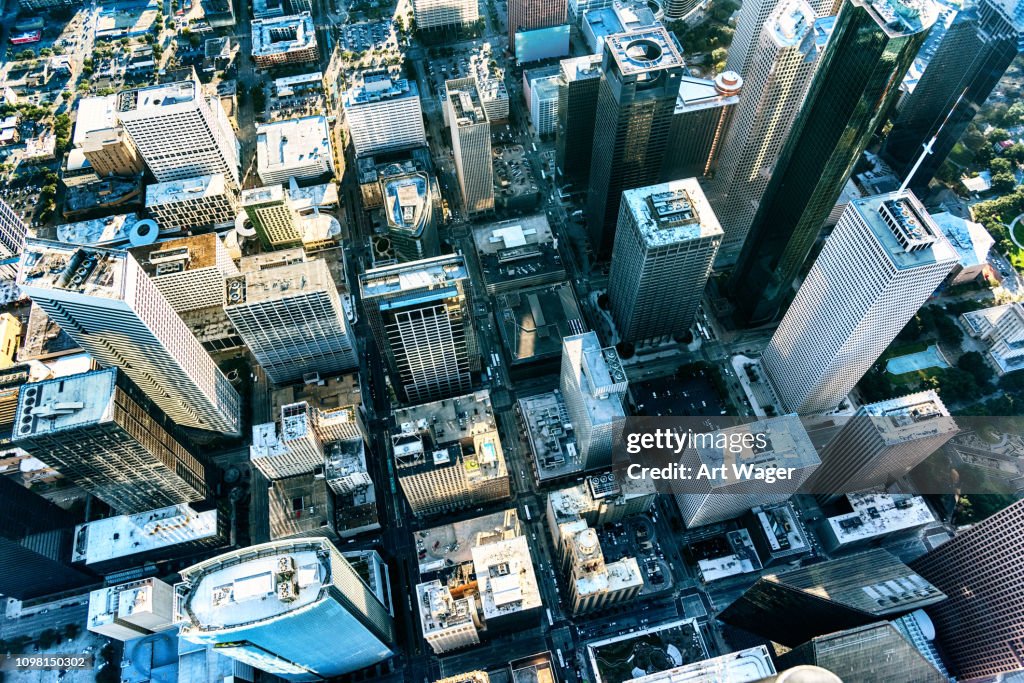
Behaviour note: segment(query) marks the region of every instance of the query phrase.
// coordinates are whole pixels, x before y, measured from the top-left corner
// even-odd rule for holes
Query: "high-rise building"
[[[20,447],[57,469],[62,475],[120,512],[135,513],[174,504],[203,500],[207,494],[205,468],[186,448],[172,423],[116,367],[26,385],[20,393],[14,440]]]
[[[123,251],[85,247],[33,239],[27,244],[19,269],[18,286],[82,348],[103,365],[118,367],[171,419],[180,426],[236,434],[240,432],[240,400],[238,394],[190,330],[134,257]]]
[[[213,232],[204,234],[164,241],[130,249],[131,256],[140,266],[174,310],[179,313],[199,309],[223,307],[224,302],[224,284],[226,278],[238,274],[238,270],[219,236]]]
[[[802,414],[825,412],[837,407],[958,262],[955,252],[913,193],[889,193],[851,201],[804,281],[794,301],[764,351],[761,364],[786,410]]]
[[[302,401],[282,406],[278,421],[253,426],[253,438],[250,450],[250,461],[269,481],[311,473],[324,466],[325,459],[323,439],[316,428],[317,412],[309,403]]]
[[[815,38],[815,14],[807,0],[784,0],[778,3],[763,2],[775,9],[761,29],[751,50],[751,59],[743,75],[743,95],[737,107],[733,123],[724,134],[720,159],[714,178],[707,183],[707,194],[725,233],[718,260],[721,265],[733,263],[744,241],[775,164],[802,103],[817,64]],[[740,16],[741,26],[749,6],[744,4]]]
[[[584,471],[611,465],[612,445],[624,426],[625,416],[623,401],[628,385],[626,374],[615,347],[602,348],[595,331],[563,338],[560,386],[572,425],[575,431]]]
[[[471,311],[469,273],[463,256],[449,255],[372,269],[360,275],[361,301],[378,347],[386,363],[394,390],[401,401],[415,404],[464,394],[472,389],[471,373],[481,369]]]
[[[95,130],[87,132],[81,142],[82,152],[98,177],[118,176],[125,177],[141,174],[144,170],[144,163],[133,143],[123,128],[118,127]]]
[[[665,0],[664,9],[665,19],[670,21],[684,19],[691,13],[703,5],[702,0]]]
[[[684,61],[674,38],[662,25],[606,37],[596,112],[586,214],[592,247],[599,259],[606,259],[611,252],[622,191],[659,182],[668,146],[669,134],[684,71]]]
[[[924,192],[928,184],[1020,51],[1024,50],[1024,7],[1012,0],[982,0],[963,7],[944,35],[923,74],[903,103],[885,142],[883,155],[901,179],[908,175],[929,140],[938,133],[938,138],[911,180],[911,187]]]
[[[211,103],[203,98],[201,83],[194,77],[183,81],[162,84],[121,92],[117,101],[117,116],[148,167],[159,182],[179,180],[221,173],[237,187],[240,183],[238,142],[219,102],[215,100]]]
[[[355,82],[343,96],[345,119],[348,126],[356,156],[362,156],[426,146],[426,137],[420,99],[416,81],[396,77],[385,71],[367,71],[357,75]]]
[[[723,234],[718,221],[696,179],[690,178],[624,191],[622,199],[608,287],[612,315],[621,338],[629,342],[655,341],[685,334],[693,323]]]
[[[85,586],[97,580],[89,574],[71,566],[72,531],[75,521],[72,515],[40,495],[22,486],[9,476],[0,476],[0,561],[5,569],[0,574],[0,594],[20,600],[26,600]]]
[[[426,31],[436,31],[448,29],[455,29],[475,23],[479,18],[479,6],[477,0],[413,0],[412,7],[417,28]]]
[[[675,481],[673,486],[676,502],[688,528],[726,521],[738,517],[757,505],[768,505],[787,501],[820,464],[819,457],[799,418],[787,415],[726,428],[713,433],[713,438],[695,443],[687,448],[681,456],[680,465],[690,468],[690,472],[699,473],[703,467],[710,471],[724,468],[725,476],[701,477],[685,482]],[[785,483],[767,484],[764,478],[757,478],[757,471],[773,468],[790,468],[790,479]],[[756,442],[756,437],[764,437],[763,447]],[[729,444],[740,443],[744,445],[738,450]],[[749,471],[743,472],[739,468],[748,465]]]
[[[263,124],[259,125],[256,130],[257,172],[261,182],[265,185],[289,182],[293,178],[300,180],[317,180],[335,172],[335,162],[329,124],[325,116],[315,115]]]
[[[244,190],[241,195],[241,204],[264,248],[271,249],[296,246],[302,243],[302,235],[299,230],[297,216],[290,204],[283,186],[279,184]]]
[[[763,576],[719,614],[719,618],[724,622],[794,648],[818,636],[867,625],[941,603],[946,597],[942,591],[884,549],[877,549]]]
[[[187,231],[229,227],[233,225],[239,209],[238,196],[222,173],[207,176],[150,184],[146,189],[146,210],[157,222],[160,229],[166,231]]]
[[[803,105],[765,191],[730,283],[736,308],[735,319],[741,323],[759,323],[773,318],[792,295],[792,284],[866,145],[897,97],[900,83],[937,16],[937,6],[930,0],[851,0],[842,6]]]
[[[27,226],[18,213],[0,198],[0,255],[8,258],[19,255],[22,250],[27,231]]]
[[[912,562],[912,568],[949,595],[948,600],[927,610],[936,625],[943,651],[951,659],[960,680],[973,680],[1024,669],[1024,657],[1021,650],[1021,634],[1024,629],[1024,610],[1018,600],[1011,598],[1024,590],[1024,564],[1019,560],[1024,554],[1024,501],[1019,500],[985,520],[961,531],[952,539]]]
[[[453,152],[461,194],[465,210],[470,215],[494,210],[494,196],[490,122],[481,101],[475,78],[461,78],[445,81],[447,97],[445,101],[451,132]]]
[[[766,26],[774,22],[773,15],[784,11],[783,4],[777,0],[752,0],[743,4],[737,17],[736,32],[728,51],[726,69],[739,73],[748,82],[753,76],[753,66],[760,39]],[[842,0],[808,0],[812,13],[811,22],[819,18],[835,16],[840,8]]]
[[[567,2],[563,0],[510,0],[508,4],[508,37],[510,50],[515,51],[515,36],[518,32],[560,25],[566,23],[567,13]]]
[[[729,129],[738,104],[742,98],[743,80],[734,72],[725,71],[712,79],[707,79],[685,76],[681,80],[681,85],[672,119],[661,177],[670,179],[710,176],[717,167],[725,134]]]
[[[322,259],[306,259],[301,248],[270,253],[241,260],[241,274],[227,279],[224,306],[229,320],[273,384],[301,381],[306,374],[316,373],[331,375],[358,366],[351,324],[336,282],[326,261]]]
[[[438,203],[439,195],[436,179],[421,170],[384,176],[380,182],[389,238],[399,261],[408,262],[437,256],[440,252],[437,224],[440,220]]]
[[[123,642],[173,628],[174,608],[174,590],[172,586],[156,578],[148,578],[98,589],[90,592],[86,625],[89,631]]]
[[[559,92],[558,85],[559,77],[555,75],[534,78],[530,85],[530,118],[537,136],[546,136],[555,133],[557,126],[557,111]]]
[[[435,654],[441,654],[480,643],[479,631],[482,627],[478,613],[478,607],[475,593],[461,594],[457,597],[453,595],[450,588],[436,579],[416,586],[416,590],[421,629],[425,639]]]
[[[224,554],[180,571],[183,582],[175,587],[179,606],[177,620],[182,623],[180,637],[187,641],[214,647],[216,652],[292,682],[319,681],[377,664],[393,656],[394,626],[381,590],[373,590],[326,538],[314,538],[271,542]]]
[[[589,55],[582,57],[566,59],[560,62],[559,91],[557,111],[556,148],[556,169],[565,180],[583,185],[589,177],[593,146],[594,128],[601,74],[602,55]]]
[[[958,427],[936,392],[929,390],[860,407],[821,451],[822,465],[805,487],[808,492],[827,499],[873,487],[886,485],[903,476],[937,450],[958,432]]]

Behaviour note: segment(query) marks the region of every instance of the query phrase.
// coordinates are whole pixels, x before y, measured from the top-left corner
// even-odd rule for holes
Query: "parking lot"
[[[646,416],[719,416],[728,414],[729,410],[727,402],[719,393],[712,378],[709,374],[710,370],[698,370],[696,375],[680,377],[679,372],[674,376],[646,380],[631,385],[631,394],[636,405],[637,415]]]
[[[598,528],[597,530],[606,562],[614,562],[626,557],[636,558],[645,583],[640,595],[652,595],[671,589],[673,582],[671,570],[657,538],[655,526],[651,518],[644,515],[636,515],[620,522]]]

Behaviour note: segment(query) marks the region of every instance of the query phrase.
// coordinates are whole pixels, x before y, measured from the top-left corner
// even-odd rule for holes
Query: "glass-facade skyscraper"
[[[851,0],[842,7],[802,110],[799,114],[759,208],[730,283],[736,307],[736,321],[741,324],[764,322],[774,317],[792,293],[791,286],[861,154],[898,93],[898,87],[937,16],[936,6],[929,0]]]

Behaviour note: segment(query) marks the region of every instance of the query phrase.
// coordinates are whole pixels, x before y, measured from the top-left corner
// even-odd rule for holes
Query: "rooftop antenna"
[[[934,144],[942,130],[963,99],[967,91],[966,86],[959,96],[954,105],[947,114],[933,136],[927,143],[923,144],[923,149],[921,154],[908,174],[897,192],[897,196],[904,196],[911,181],[926,157],[932,153]]]

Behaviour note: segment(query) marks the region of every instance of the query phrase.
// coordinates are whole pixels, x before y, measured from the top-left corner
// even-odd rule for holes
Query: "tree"
[[[64,635],[67,639],[72,640],[76,638],[81,632],[81,628],[78,624],[73,622],[70,622],[64,626]]]
[[[36,642],[41,650],[46,650],[60,640],[60,635],[55,629],[46,629],[37,636]]]
[[[1008,172],[993,174],[991,184],[993,192],[994,191],[1002,194],[1013,190],[1016,184],[1015,176]]]
[[[1007,158],[997,157],[992,160],[989,165],[989,169],[993,174],[1006,173],[1012,173],[1012,164]]]
[[[956,364],[958,368],[967,372],[973,376],[976,383],[981,387],[986,387],[994,376],[994,372],[987,362],[982,354],[976,351],[971,351],[962,355]]]

